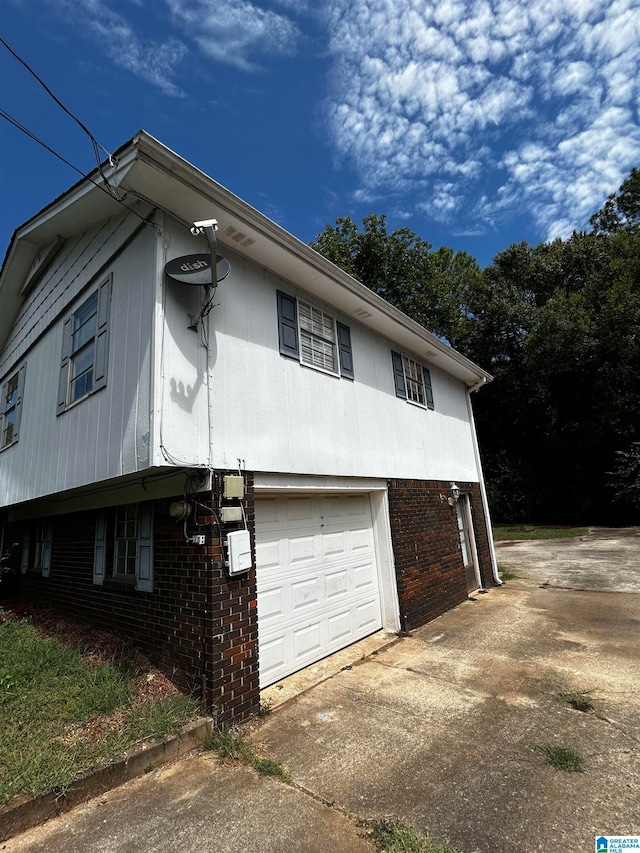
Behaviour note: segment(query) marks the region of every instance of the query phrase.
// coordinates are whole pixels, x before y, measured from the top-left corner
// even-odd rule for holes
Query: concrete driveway
[[[294,787],[266,779],[243,767],[221,768],[213,758],[195,756],[129,784],[0,847],[6,853],[63,850],[67,853],[123,853],[176,850],[181,853],[289,851],[357,851],[371,849],[355,818],[395,817],[465,853],[529,853],[552,850],[593,851],[595,835],[640,834],[640,594],[573,590],[522,577],[466,603],[405,638],[381,638],[382,647],[348,663],[342,657],[339,671],[285,703],[247,735],[256,749],[263,749],[291,771]],[[584,756],[584,773],[566,773],[547,766],[536,746],[545,743],[574,748]],[[588,691],[595,710],[584,714],[561,701],[558,694],[565,690]]]
[[[496,543],[498,563],[501,569],[508,569],[519,576],[530,578],[550,585],[576,589],[640,593],[640,528],[613,529],[592,527],[585,537],[564,539],[504,542]]]

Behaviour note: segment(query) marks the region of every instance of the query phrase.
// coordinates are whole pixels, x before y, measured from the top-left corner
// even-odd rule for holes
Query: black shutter
[[[297,315],[297,304],[295,299],[277,290],[278,326],[280,353],[285,356],[299,358]]]
[[[346,378],[354,379],[354,374],[351,341],[350,328],[342,323],[336,322],[340,369],[340,375]]]
[[[395,389],[396,396],[406,399],[406,386],[403,367],[402,357],[399,353],[392,351],[391,355],[392,355]]]
[[[60,367],[57,409],[57,414],[64,412],[67,404],[69,363],[71,346],[72,315],[64,321],[63,332],[63,341],[61,363]]]
[[[434,411],[434,401],[431,380],[429,368],[423,367],[423,373],[425,390],[426,396],[427,408]]]
[[[16,399],[15,414],[13,428],[12,443],[18,441],[19,434],[23,396],[24,392],[25,375],[26,371],[26,365],[23,365],[19,370]]]
[[[93,391],[106,386],[107,380],[108,347],[111,286],[111,277],[110,277],[100,285],[98,292],[97,319],[94,360]]]

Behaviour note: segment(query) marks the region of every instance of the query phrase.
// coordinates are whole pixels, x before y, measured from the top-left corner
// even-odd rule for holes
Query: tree
[[[393,305],[441,337],[451,341],[462,335],[467,321],[466,306],[475,283],[483,276],[476,260],[466,253],[444,248],[433,251],[431,245],[407,228],[401,228],[389,233],[384,215],[369,214],[362,219],[362,229],[349,216],[336,219],[335,225],[328,225],[311,246]]]
[[[621,185],[618,192],[610,194],[602,209],[591,217],[590,223],[595,234],[609,234],[624,230],[630,233],[637,233],[640,227],[640,169],[633,167],[629,176]]]

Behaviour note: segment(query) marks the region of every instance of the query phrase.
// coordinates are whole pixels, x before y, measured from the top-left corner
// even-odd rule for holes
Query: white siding
[[[0,501],[10,504],[148,468],[149,460],[151,341],[155,272],[155,234],[145,227],[119,256],[112,256],[141,223],[136,217],[112,219],[68,242],[44,279],[28,298],[2,356],[3,371],[25,358],[27,366],[20,436],[18,443],[0,454]],[[64,315],[83,288],[96,286],[111,272],[113,276],[107,387],[83,400],[60,416],[56,416],[56,401],[62,342],[62,324]]]
[[[245,460],[247,470],[346,476],[478,480],[463,384],[424,361],[430,367],[436,411],[416,407],[395,396],[390,351],[395,345],[344,315],[332,313],[351,328],[355,382],[318,372],[279,354],[276,303],[277,288],[296,296],[296,288],[224,248],[233,268],[229,276],[219,287],[210,320],[210,360],[212,409],[211,450],[213,467],[236,467],[238,457]],[[164,434],[172,437],[172,453],[181,459],[206,456],[206,388],[203,382],[194,396],[192,421],[179,401],[169,407],[165,387]],[[164,383],[182,381],[185,388],[194,387],[203,354],[195,333],[175,330],[176,321],[169,311],[179,297],[173,291],[166,301],[169,317],[164,369],[171,366]],[[186,309],[180,306],[184,324]],[[195,245],[185,251],[198,251]]]

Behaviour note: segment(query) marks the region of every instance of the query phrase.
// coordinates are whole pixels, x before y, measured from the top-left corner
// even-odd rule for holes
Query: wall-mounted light
[[[461,491],[459,486],[455,482],[451,482],[451,497],[448,498],[448,502],[450,506],[454,506],[455,503],[459,500]]]

